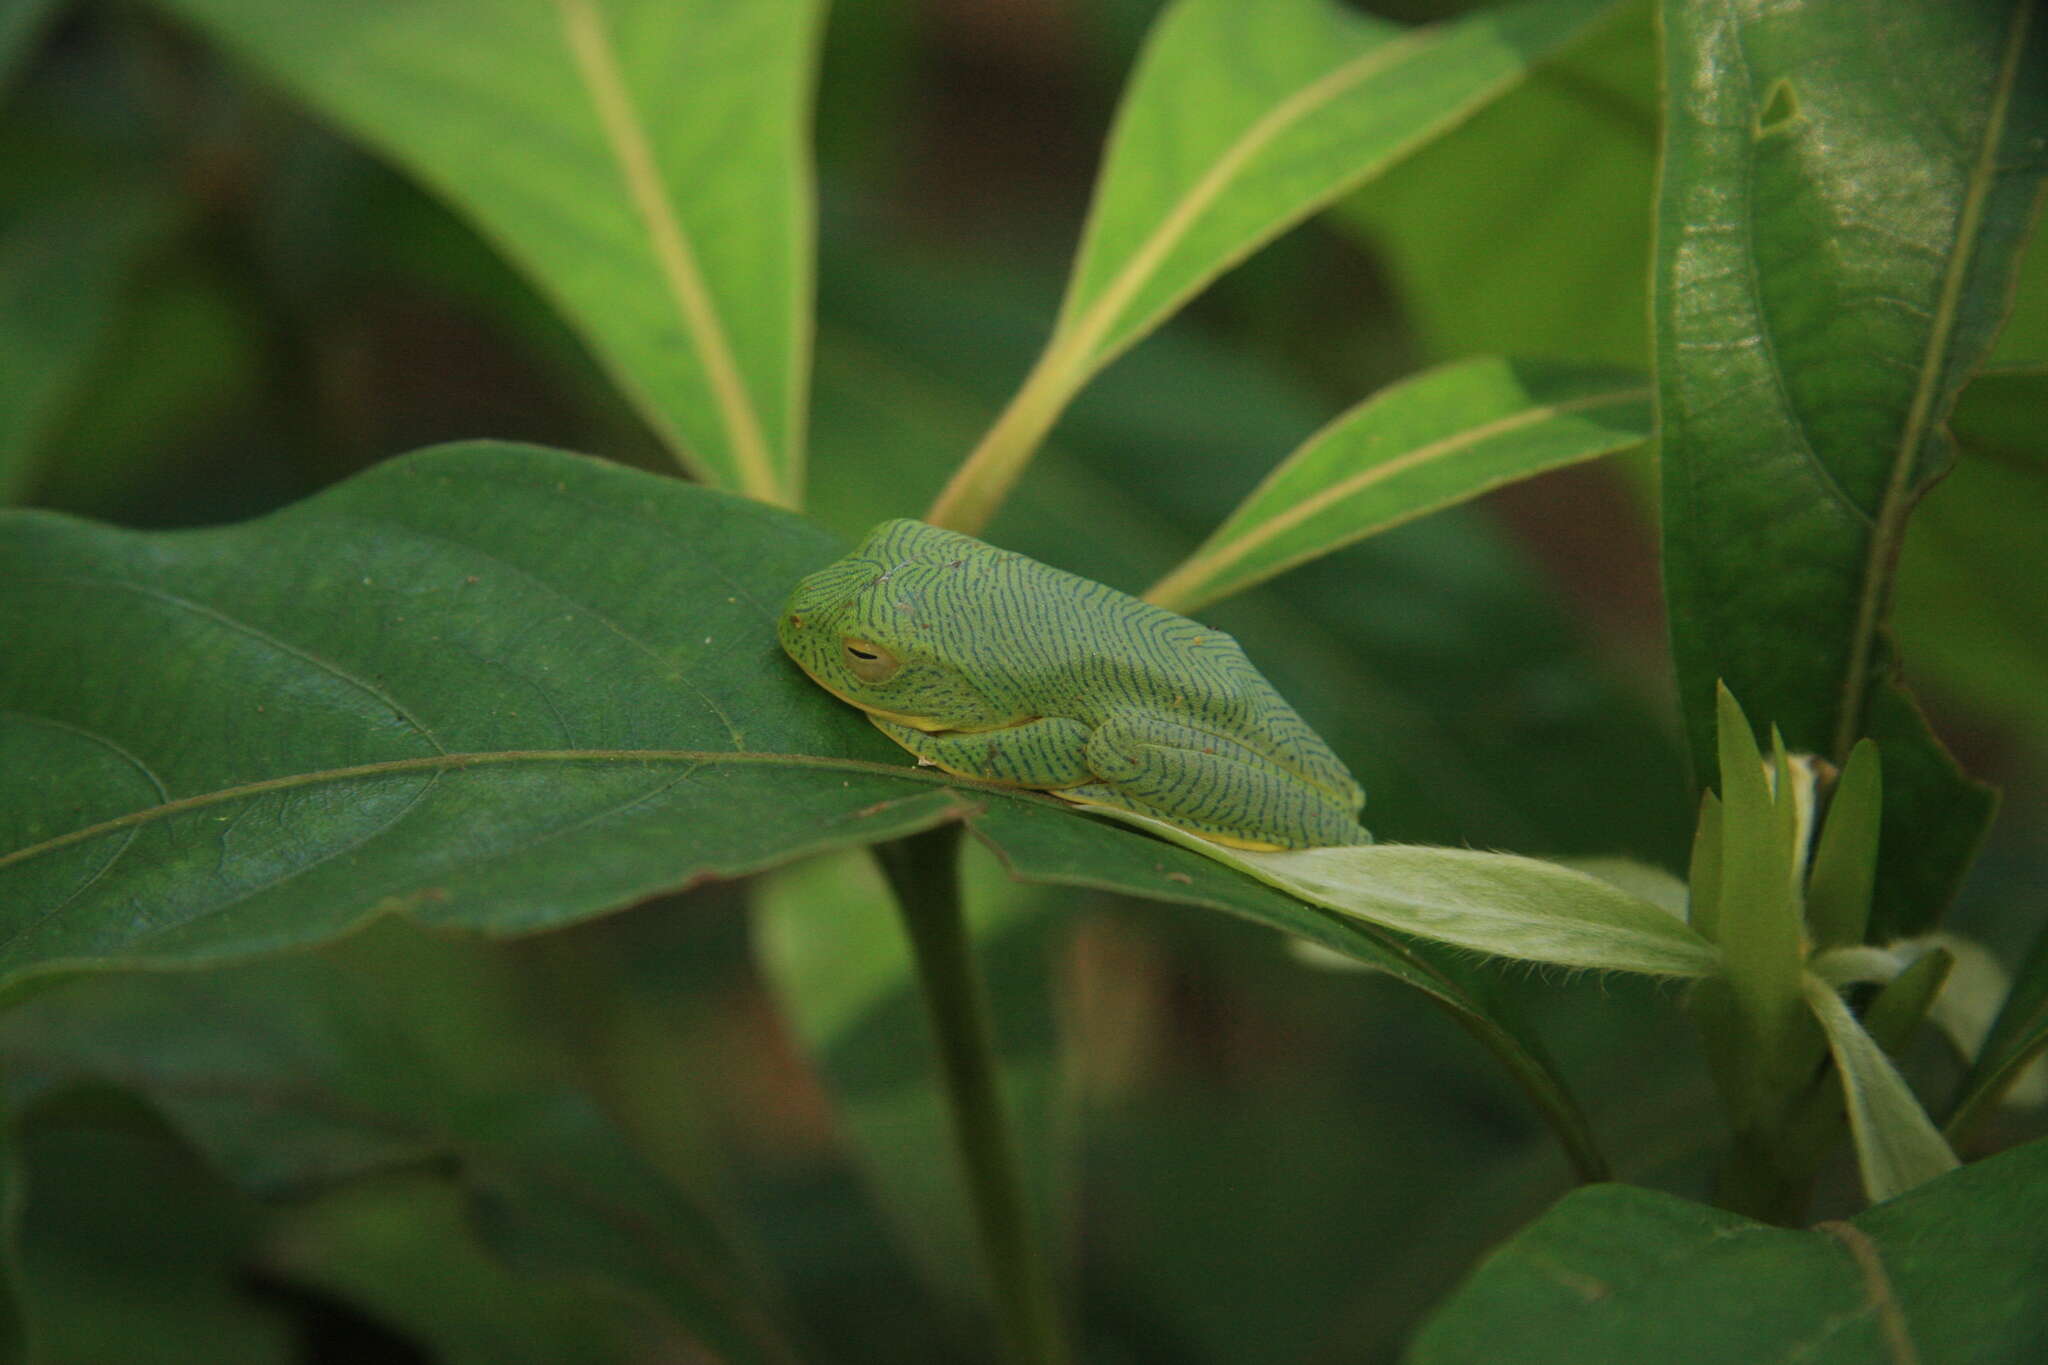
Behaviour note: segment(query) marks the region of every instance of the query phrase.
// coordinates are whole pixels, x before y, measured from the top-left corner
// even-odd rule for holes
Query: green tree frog
[[[876,526],[853,553],[799,583],[779,620],[779,637],[786,652],[819,685],[865,712],[876,727],[924,763],[953,774],[1048,793],[1069,802],[1140,812],[1226,845],[1267,850],[1370,842],[1356,818],[1365,794],[1336,755],[1257,671],[1231,636],[1102,585],[952,532],[902,518]]]

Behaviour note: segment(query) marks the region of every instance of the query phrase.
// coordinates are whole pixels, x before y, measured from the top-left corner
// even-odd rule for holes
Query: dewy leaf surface
[[[1661,1192],[1613,1184],[1573,1192],[1483,1263],[1422,1330],[1407,1358],[1411,1365],[1478,1365],[1511,1359],[1519,1365],[1721,1365],[1738,1360],[1746,1365],[1992,1365],[2041,1359],[2048,1345],[2048,1142],[2038,1141],[1957,1171],[1850,1219],[1800,1231],[1775,1228]]]
[[[1650,394],[1641,377],[1611,370],[1523,363],[1483,358],[1442,367],[1390,387],[1341,415],[1284,460],[1186,562],[1148,591],[1147,600],[1188,612],[1369,535],[1531,475],[1633,446],[1650,435]]]
[[[1653,302],[1664,469],[1666,581],[1682,697],[1700,770],[1712,757],[1713,684],[1724,678],[1761,725],[1777,725],[1791,748],[1842,760],[1861,735],[1877,738],[1886,764],[1886,808],[1876,932],[1890,935],[1922,929],[1950,898],[1987,822],[1992,797],[1955,767],[1898,683],[1884,625],[1894,567],[1911,507],[1952,458],[1945,424],[1959,390],[1989,351],[2001,321],[2048,157],[2048,42],[2033,1],[1818,0],[1780,6],[1710,0],[1665,4],[1666,132]]]
[[[814,211],[809,177],[807,111],[821,5],[814,0],[595,0],[408,0],[405,4],[283,0],[159,0],[413,174],[471,218],[563,310],[658,433],[703,481],[767,500],[794,504],[802,486],[803,411],[809,364]]]

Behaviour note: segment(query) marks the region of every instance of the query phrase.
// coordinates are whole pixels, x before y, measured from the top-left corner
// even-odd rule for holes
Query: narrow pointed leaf
[[[1726,960],[1729,983],[1749,1031],[1751,1079],[1765,1085],[1760,1068],[1790,1052],[1786,1044],[1800,1017],[1800,933],[1794,889],[1794,854],[1783,812],[1773,795],[1749,721],[1726,687],[1719,689],[1719,759],[1723,818],[1718,942]]]
[[[802,406],[807,385],[813,225],[805,126],[821,5],[812,0],[551,0],[511,5],[455,0],[363,5],[307,0],[159,0],[417,177],[469,217],[562,309],[658,434],[701,480],[774,502],[795,503],[802,487]]]
[[[1873,1202],[1891,1198],[1957,1167],[1957,1159],[1889,1058],[1832,989],[1817,977],[1805,977],[1805,996],[1827,1037],[1844,1092],[1865,1192]]]
[[[1250,6],[1231,0],[1183,0],[1159,19],[1126,90],[1054,341],[1092,371],[1135,341],[1205,283],[1272,237],[1464,118],[1614,7],[1609,0],[1523,0],[1433,28],[1407,30],[1324,0],[1277,0]]]
[[[1882,794],[1881,766],[1876,744],[1864,739],[1854,747],[1832,794],[1807,883],[1805,909],[1808,930],[1818,947],[1861,943],[1867,922],[1876,873]]]
[[[1471,850],[1404,845],[1372,845],[1261,853],[1225,847],[1144,816],[1114,811],[1114,817],[1238,869],[1295,897],[1403,934],[1513,959],[1584,968],[1680,977],[1707,976],[1719,967],[1716,950],[1667,911],[1593,875],[1541,860]]]
[[[1414,1365],[1486,1365],[1508,1359],[1520,1365],[1724,1365],[1735,1361],[1843,1365],[2024,1361],[2048,1354],[2048,1315],[2039,1311],[2048,1272],[2048,1142],[2036,1142],[1941,1177],[1892,1202],[1809,1229],[1776,1228],[1656,1190],[1609,1184],[1572,1192],[1482,1263],[1421,1329],[1407,1358]]]
[[[1268,476],[1190,558],[1148,592],[1148,599],[1178,611],[1190,611],[1364,537],[1539,472],[1625,449],[1649,437],[1649,392],[1639,377],[1613,370],[1521,363],[1483,357],[1437,369],[1395,385],[1351,409],[1311,438]]]
[[[1723,810],[1721,800],[1714,791],[1703,792],[1689,864],[1688,920],[1694,930],[1711,942],[1719,942],[1720,884],[1723,856]]]
[[[1843,762],[1859,737],[1877,738],[1886,756],[1885,830],[1875,923],[1883,937],[1920,930],[1946,905],[1986,826],[1991,794],[1961,774],[1898,683],[1884,627],[1892,574],[1912,505],[1952,458],[1945,425],[1958,392],[1994,341],[2044,168],[2039,141],[2048,134],[2048,38],[2030,0],[1934,5],[1915,0],[1820,0],[1770,7],[1673,1],[1664,6],[1667,115],[1653,303],[1664,470],[1666,583],[1682,697],[1697,761],[1712,755],[1713,684],[1724,677],[1760,722],[1781,726],[1792,748]]]

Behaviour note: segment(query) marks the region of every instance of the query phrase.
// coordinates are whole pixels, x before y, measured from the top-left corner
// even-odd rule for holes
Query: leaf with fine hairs
[[[1810,974],[1803,978],[1804,995],[1825,1033],[1840,1077],[1866,1195],[1874,1202],[1889,1199],[1957,1167],[1957,1158],[1883,1050],[1870,1036],[1829,984]]]

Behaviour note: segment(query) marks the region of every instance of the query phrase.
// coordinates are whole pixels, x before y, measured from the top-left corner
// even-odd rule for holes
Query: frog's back
[[[1064,714],[1093,725],[1126,708],[1161,713],[1240,742],[1253,743],[1275,761],[1356,811],[1364,793],[1331,749],[1254,667],[1232,636],[1099,583],[956,533],[912,521],[893,521],[877,527],[861,551],[889,570],[906,563],[944,570],[937,574],[920,573],[919,598],[943,600],[911,603],[946,650],[996,687],[1030,703],[1040,714]]]

